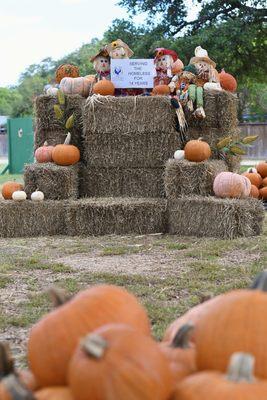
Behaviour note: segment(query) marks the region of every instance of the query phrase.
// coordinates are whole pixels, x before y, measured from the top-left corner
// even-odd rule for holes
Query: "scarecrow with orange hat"
[[[156,52],[154,60],[156,72],[156,76],[154,78],[154,86],[161,85],[167,85],[170,83],[172,76],[172,67],[175,62],[178,58],[178,57],[177,53],[173,50],[171,50],[163,48],[158,48],[154,51]]]

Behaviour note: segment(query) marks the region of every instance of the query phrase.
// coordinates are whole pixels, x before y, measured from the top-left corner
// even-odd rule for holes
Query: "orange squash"
[[[206,160],[210,158],[211,154],[211,149],[208,143],[203,141],[200,139],[196,140],[191,140],[187,142],[184,149],[185,155],[185,159],[189,161],[197,162],[201,162]]]
[[[250,197],[259,198],[259,194],[260,196],[259,190],[255,185],[251,185]]]
[[[250,353],[255,357],[256,361],[255,370],[258,377],[267,379],[267,348],[265,345],[267,334],[267,325],[263,317],[267,306],[267,271],[264,271],[261,275],[257,277],[251,288],[255,290],[235,290],[221,296],[219,301],[202,316],[196,327],[196,352],[197,366],[199,370],[214,369],[222,372],[226,370],[229,359],[234,352],[242,351]]]
[[[93,92],[94,94],[98,94],[104,96],[109,96],[107,95],[114,96],[115,91],[115,87],[113,83],[111,81],[102,79],[93,86]]]
[[[260,174],[256,172],[255,173],[253,169],[249,169],[248,172],[243,173],[243,176],[247,177],[251,182],[251,184],[256,186],[258,189],[261,185],[262,183],[262,178]]]
[[[52,162],[52,152],[54,148],[54,146],[48,146],[48,143],[46,142],[45,141],[44,145],[36,149],[35,154],[36,161],[39,163],[43,163]]]
[[[214,371],[207,371],[193,375],[187,378],[177,386],[173,400],[265,400],[267,395],[267,381],[256,379],[253,374],[254,358],[250,354],[240,353],[236,353],[231,356],[227,374]]]
[[[163,352],[169,361],[171,370],[173,375],[174,381],[177,382],[196,371],[196,362],[195,347],[190,340],[191,335],[194,328],[192,324],[184,324],[178,331],[171,342],[171,343],[164,342],[160,343],[160,347]]]
[[[34,393],[35,400],[74,400],[69,388],[64,386],[60,387],[54,386],[56,387],[48,387],[40,390]]]
[[[158,95],[165,96],[170,95],[170,89],[168,85],[167,85],[161,84],[163,85],[157,85],[153,88],[152,93],[153,97],[154,95]]]
[[[256,167],[257,171],[261,176],[263,178],[267,178],[267,162],[261,162],[263,163],[259,163]]]
[[[261,186],[264,187],[266,187],[267,185],[267,177],[265,178],[263,178]]]
[[[79,68],[76,66],[72,64],[62,64],[57,68],[56,73],[55,80],[56,78],[56,83],[60,84],[62,79],[66,77],[76,78],[79,77]]]
[[[4,183],[2,187],[2,195],[4,199],[8,200],[12,199],[12,195],[15,191],[19,191],[23,190],[23,185],[17,182],[13,181],[8,181]]]
[[[219,78],[221,86],[223,89],[231,92],[236,92],[237,86],[237,82],[235,78],[230,74],[225,72],[225,71],[223,68],[220,74],[219,73]]]
[[[75,146],[74,145],[70,145],[71,135],[69,132],[65,140],[64,144],[60,144],[55,146],[53,149],[52,154],[52,158],[55,163],[59,165],[66,166],[73,165],[80,161],[80,153],[79,149]]]
[[[267,200],[267,186],[260,188],[259,191],[259,197],[264,200]]]
[[[88,400],[88,393],[93,400],[107,399],[126,400],[126,399],[137,400],[145,399],[148,400],[164,400],[169,399],[173,389],[173,380],[167,359],[159,348],[157,343],[150,337],[141,334],[128,326],[121,324],[104,326],[85,337],[85,338],[74,354],[70,362],[68,378],[70,388],[75,400]]]
[[[28,346],[28,359],[30,367],[37,379],[41,387],[47,386],[66,385],[66,377],[69,360],[81,337],[101,326],[108,323],[124,323],[134,327],[140,332],[150,335],[150,324],[145,310],[135,297],[122,288],[110,285],[101,285],[92,287],[81,292],[69,301],[45,316],[38,322],[33,327],[30,332]]]

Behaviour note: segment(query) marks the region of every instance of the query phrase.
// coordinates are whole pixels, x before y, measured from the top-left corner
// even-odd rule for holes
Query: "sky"
[[[92,38],[97,37],[101,38],[104,32],[115,18],[122,18],[127,17],[126,11],[117,5],[118,0],[0,0],[0,87],[16,84],[21,73],[30,65],[34,63],[38,63],[46,57],[51,57],[57,59],[69,53],[78,48],[83,44],[89,42]]]

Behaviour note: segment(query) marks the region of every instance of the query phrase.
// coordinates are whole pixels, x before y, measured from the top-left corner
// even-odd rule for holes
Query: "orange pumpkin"
[[[267,162],[261,162],[263,163],[259,163],[256,167],[257,171],[261,176],[263,178],[267,178]]]
[[[115,87],[113,83],[111,81],[103,79],[96,83],[93,87],[93,92],[94,94],[98,94],[104,96],[109,96],[107,95],[114,96],[115,91]]]
[[[250,197],[259,198],[259,194],[260,196],[259,190],[255,185],[251,185]]]
[[[264,200],[267,200],[267,186],[264,187],[259,189],[259,197]]]
[[[213,190],[216,196],[222,198],[244,198],[249,197],[251,189],[251,183],[249,179],[244,176],[235,173],[229,172],[223,172],[218,174],[215,178],[213,185]]]
[[[8,200],[12,199],[12,195],[15,191],[19,191],[23,190],[23,185],[14,181],[9,181],[5,183],[4,184],[2,187],[2,195],[4,199]]]
[[[64,386],[60,387],[54,386],[56,387],[48,387],[40,390],[34,393],[35,400],[74,400],[69,388]]]
[[[152,95],[161,95],[163,96],[170,95],[170,89],[168,85],[161,84],[163,85],[158,85],[154,87],[152,91]]]
[[[92,84],[92,82],[88,79],[84,77],[82,77],[74,78],[66,77],[61,80],[60,85],[60,89],[63,93],[71,95],[75,94],[80,95],[87,98],[91,90]]]
[[[184,66],[183,62],[179,59],[178,59],[173,63],[172,68],[172,74],[175,75],[181,72],[184,67]]]
[[[196,140],[192,140],[188,141],[184,149],[185,154],[185,158],[189,161],[197,162],[201,162],[206,160],[210,158],[211,154],[211,149],[208,143],[203,141],[200,139]]]
[[[235,78],[230,74],[225,72],[225,71],[223,68],[220,74],[219,73],[219,78],[221,86],[223,89],[231,92],[236,92],[237,86],[237,82]]]
[[[251,184],[256,186],[258,189],[262,183],[262,178],[260,174],[256,172],[255,173],[253,169],[249,169],[247,172],[243,173],[243,176],[247,177],[251,182]]]
[[[262,182],[262,187],[266,187],[267,185],[267,177],[263,179]]]
[[[160,347],[163,352],[169,361],[171,371],[173,375],[174,381],[177,382],[187,376],[195,372],[196,370],[196,360],[195,349],[194,345],[190,342],[190,338],[192,334],[193,329],[193,325],[189,324],[184,324],[178,331],[174,337],[171,343],[164,342],[160,343]]]
[[[196,350],[197,366],[199,370],[209,369],[222,371],[226,370],[229,359],[234,352],[241,351],[248,352],[255,356],[256,362],[255,368],[257,376],[267,379],[267,348],[265,345],[267,334],[267,326],[263,318],[267,305],[267,270],[257,277],[251,288],[255,290],[235,290],[221,296],[220,300],[202,316],[196,327]]]
[[[36,149],[35,154],[35,158],[38,163],[43,163],[52,162],[52,152],[54,148],[54,146],[48,146],[48,143],[46,142],[45,141],[44,145]]]
[[[173,400],[265,400],[267,397],[267,381],[259,380],[254,377],[254,358],[250,354],[236,353],[231,356],[227,374],[214,371],[207,371],[193,375],[187,378],[177,386]]]
[[[126,400],[126,399],[137,400],[145,399],[148,400],[164,400],[168,399],[173,389],[173,380],[167,359],[159,348],[156,342],[150,337],[141,334],[128,326],[120,324],[104,326],[85,337],[85,338],[74,354],[69,366],[68,382],[75,400],[88,400],[88,393],[93,400],[107,399]]]
[[[134,327],[139,331],[148,335],[150,334],[150,324],[146,312],[135,297],[122,288],[110,285],[100,285],[82,291],[68,302],[45,316],[38,323],[34,325],[29,335],[28,354],[29,365],[41,387],[47,386],[62,385],[66,384],[66,375],[69,361],[73,352],[81,337],[101,326],[108,323],[119,322],[127,324]]]
[[[56,71],[56,83],[60,84],[62,79],[66,77],[76,78],[79,77],[79,68],[76,66],[72,64],[63,64],[59,66]]]
[[[73,165],[80,161],[80,151],[76,146],[72,145],[70,145],[71,135],[69,132],[65,140],[64,144],[60,144],[55,146],[53,149],[52,154],[52,158],[55,163],[59,165],[66,166]]]

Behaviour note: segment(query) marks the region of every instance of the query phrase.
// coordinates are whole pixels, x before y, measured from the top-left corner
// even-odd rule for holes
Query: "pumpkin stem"
[[[252,284],[250,287],[251,289],[256,290],[260,290],[264,292],[267,292],[267,270],[264,270],[264,271],[257,275]]]
[[[1,384],[4,385],[4,386],[7,391],[9,395],[11,400],[36,400],[32,392],[23,385],[18,378],[18,377],[13,374],[12,374],[2,380]]]
[[[254,380],[254,367],[255,359],[252,355],[248,353],[244,353],[240,352],[241,353],[234,353],[231,357],[227,373],[227,379],[233,382],[241,382],[243,381],[252,383]]]
[[[108,344],[106,340],[101,336],[97,334],[89,334],[82,340],[81,345],[82,349],[86,352],[86,354],[94,358],[99,359],[104,355],[105,350],[108,346]]]
[[[46,140],[43,145],[44,146],[48,146],[48,142]]]
[[[60,288],[53,287],[49,289],[48,292],[49,295],[54,308],[57,308],[65,304],[70,300],[72,296],[65,290]]]
[[[3,342],[0,342],[0,380],[9,375],[10,374],[14,373],[14,360],[11,353],[10,348],[8,344]]]
[[[72,133],[68,132],[66,138],[64,142],[65,145],[69,145],[71,140],[71,134]]]
[[[194,328],[194,327],[192,324],[188,323],[189,324],[184,324],[178,331],[174,337],[171,344],[171,347],[178,348],[187,349],[185,348],[190,348],[189,342],[193,332]]]

